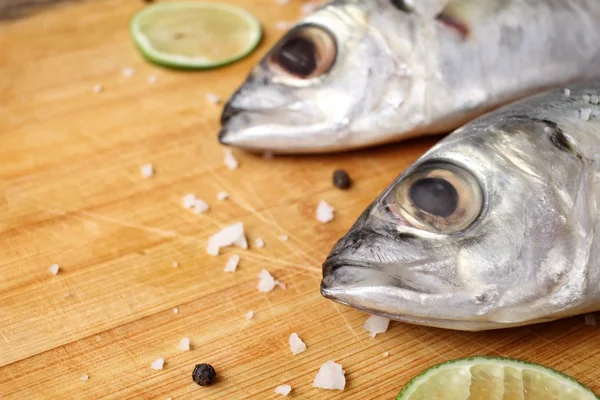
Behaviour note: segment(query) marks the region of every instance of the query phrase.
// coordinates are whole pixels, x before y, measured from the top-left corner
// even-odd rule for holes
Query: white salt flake
[[[284,396],[286,396],[290,393],[292,389],[290,385],[281,385],[275,388],[275,392],[276,394],[280,394]]]
[[[600,104],[600,96],[596,94],[592,95],[591,95],[590,99],[590,103],[594,105],[596,105]]]
[[[102,92],[103,90],[103,85],[101,84],[95,84],[93,87],[93,92],[96,94],[98,94]]]
[[[226,192],[219,192],[217,195],[218,200],[222,200],[221,201],[225,200],[229,198],[229,194]]]
[[[221,100],[219,96],[217,94],[213,93],[206,93],[205,97],[206,101],[214,105],[218,105],[219,104]]]
[[[571,93],[570,89],[566,88],[564,90],[564,95],[568,97],[569,97]]]
[[[290,28],[293,24],[292,22],[284,21],[277,21],[275,24],[275,28],[278,30],[286,30]]]
[[[331,360],[329,360],[322,365],[313,382],[313,386],[319,388],[333,390],[337,389],[340,390],[344,390],[346,382],[344,374],[345,372],[340,364],[338,364]]]
[[[182,204],[184,208],[188,208],[189,209],[193,207],[196,201],[196,196],[193,194],[187,194],[183,197],[182,202]]]
[[[388,328],[390,320],[384,317],[373,315],[371,315],[367,320],[364,325],[364,329],[370,332],[371,337],[375,337],[378,334],[386,332]]]
[[[157,83],[158,79],[156,75],[150,75],[147,80],[150,85],[153,85]]]
[[[125,67],[127,68],[123,68],[122,73],[123,76],[128,78],[133,76],[134,74],[135,76],[135,69],[131,67]]]
[[[142,176],[145,178],[149,178],[153,176],[154,174],[154,169],[152,165],[151,164],[147,164],[143,166],[142,166],[140,171],[141,171]]]
[[[582,99],[585,103],[589,103],[591,98],[592,97],[588,94],[584,94],[582,97]]]
[[[80,380],[84,382],[88,380],[89,379],[89,375],[87,374],[83,374],[80,378]]]
[[[582,108],[580,111],[580,118],[585,121],[589,121],[591,116],[592,111],[591,108]]]
[[[306,346],[304,342],[300,339],[297,333],[292,333],[289,338],[289,344],[291,352],[295,355],[303,352],[306,350]]]
[[[236,170],[239,166],[239,164],[233,153],[231,149],[226,149],[225,153],[224,162],[227,167],[231,170]]]
[[[287,235],[283,234],[284,235],[280,235],[279,238],[282,241],[287,241],[289,239]]]
[[[68,298],[72,297],[72,294],[70,293],[65,293],[63,296],[63,298],[67,299]]]
[[[178,308],[173,308],[173,312],[176,314],[180,313],[179,312]]]
[[[178,348],[183,351],[189,351],[190,349],[190,339],[185,337],[180,340],[180,342]]]
[[[386,350],[383,354],[383,357],[388,357],[389,356],[389,352],[387,351]]]
[[[259,237],[255,239],[255,247],[259,248],[263,248],[265,245],[265,243],[263,239]]]
[[[173,265],[171,266],[175,268],[179,267],[179,265],[177,261],[172,261],[171,265]]]
[[[596,318],[594,314],[588,314],[584,316],[584,321],[585,325],[592,326],[597,326],[597,322]]]
[[[210,206],[204,201],[200,199],[196,199],[195,198],[194,203],[192,206],[192,210],[197,214],[201,214],[207,212],[210,208]]]
[[[266,269],[262,269],[258,276],[259,280],[258,287],[259,292],[270,292],[276,287],[274,286],[279,286],[285,288],[285,286],[276,280],[274,278]]]
[[[328,203],[323,200],[320,200],[316,212],[316,218],[319,222],[323,223],[327,223],[333,220],[334,218],[334,208],[328,204]]]
[[[162,370],[164,365],[164,360],[163,358],[159,358],[152,362],[150,368],[154,370]]]
[[[233,254],[227,261],[224,270],[226,272],[235,272],[237,269],[240,260],[240,256],[236,254]]]
[[[276,2],[280,5],[285,5],[289,3],[289,0],[276,0]]]
[[[215,256],[219,254],[221,248],[230,246],[235,244],[235,245],[244,249],[248,248],[243,226],[243,222],[238,222],[223,229],[209,238],[207,250],[208,254]]]
[[[59,271],[60,268],[58,264],[52,264],[48,269],[52,275],[57,275]]]
[[[301,12],[304,14],[308,14],[314,11],[317,5],[313,3],[305,3],[301,8]]]
[[[245,319],[249,320],[253,318],[254,317],[254,313],[253,311],[249,311],[244,315]]]

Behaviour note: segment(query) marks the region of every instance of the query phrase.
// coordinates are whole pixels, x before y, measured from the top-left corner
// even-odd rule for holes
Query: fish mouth
[[[323,277],[320,287],[321,295],[330,300],[368,313],[418,325],[468,331],[485,330],[506,327],[506,324],[489,321],[486,316],[487,304],[482,304],[474,309],[475,302],[473,294],[460,290],[444,292],[425,291],[420,287],[393,276],[381,269],[335,256],[330,256],[323,264]]]

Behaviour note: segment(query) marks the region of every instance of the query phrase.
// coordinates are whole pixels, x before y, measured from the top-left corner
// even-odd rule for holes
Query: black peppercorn
[[[197,364],[194,369],[192,376],[194,382],[201,386],[208,386],[213,383],[216,376],[216,372],[212,366],[208,364]]]
[[[334,171],[333,178],[333,184],[338,188],[344,190],[350,188],[351,184],[351,180],[348,174],[345,170],[341,169],[339,169]]]

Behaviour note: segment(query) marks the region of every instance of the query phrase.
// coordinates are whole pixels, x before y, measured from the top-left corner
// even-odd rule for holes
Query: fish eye
[[[478,181],[472,174],[465,169],[452,164],[439,163],[422,166],[403,179],[391,193],[391,197],[388,201],[388,209],[402,219],[407,221],[416,228],[437,233],[452,233],[465,229],[474,222],[481,212],[483,205],[482,191]]]
[[[330,33],[324,29],[313,25],[299,26],[288,33],[274,48],[267,62],[270,67],[277,72],[301,79],[308,79],[318,77],[325,73],[331,68],[335,61],[337,50],[335,41]]]

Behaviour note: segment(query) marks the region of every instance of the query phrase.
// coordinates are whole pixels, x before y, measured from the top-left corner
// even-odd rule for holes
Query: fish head
[[[324,263],[321,293],[325,297],[371,313],[416,324],[461,330],[481,330],[522,325],[564,317],[584,296],[586,267],[590,233],[585,226],[587,201],[581,185],[583,160],[569,145],[570,140],[554,123],[517,117],[490,125],[474,123],[461,128],[441,141],[397,178],[362,214],[344,237],[339,240]]]
[[[221,119],[222,128],[219,135],[220,143],[253,151],[288,153],[318,153],[358,147],[366,143],[372,144],[380,140],[381,132],[389,132],[388,122],[395,119],[394,128],[402,132],[413,128],[414,107],[402,107],[412,87],[410,69],[401,53],[411,54],[414,31],[414,16],[404,13],[387,0],[338,0],[325,5],[303,19],[282,37],[253,69],[243,84],[231,97],[224,108]],[[397,51],[398,46],[405,48],[403,52]],[[393,40],[395,51],[389,46]]]

